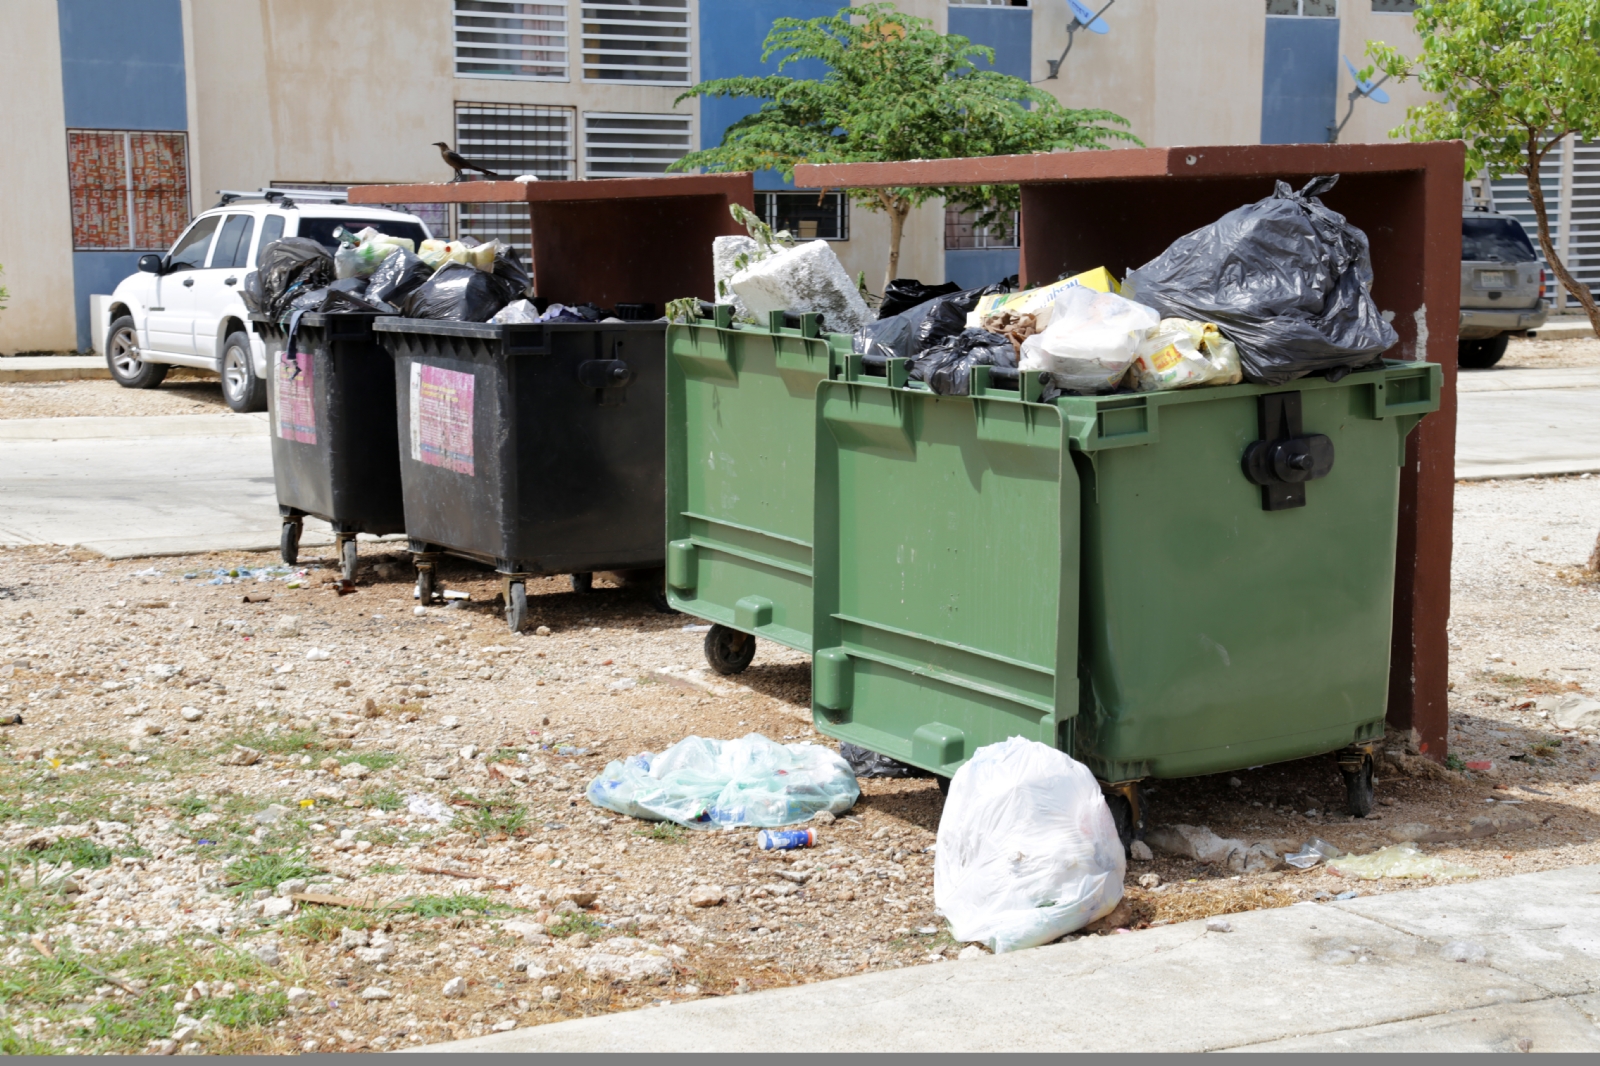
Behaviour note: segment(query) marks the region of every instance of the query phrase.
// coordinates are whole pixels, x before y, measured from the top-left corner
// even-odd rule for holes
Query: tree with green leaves
[[[1418,0],[1414,20],[1423,45],[1422,55],[1410,59],[1388,44],[1372,41],[1366,50],[1379,68],[1401,81],[1411,77],[1438,99],[1408,110],[1407,123],[1390,134],[1420,140],[1460,139],[1466,143],[1468,176],[1487,170],[1491,176],[1515,172],[1525,178],[1545,259],[1564,288],[1578,299],[1598,335],[1600,331],[1600,309],[1587,287],[1573,278],[1551,239],[1548,210],[1539,179],[1542,162],[1569,134],[1585,141],[1600,137],[1600,0]]]
[[[819,19],[777,19],[763,45],[762,62],[781,54],[775,75],[718,79],[700,83],[678,98],[713,97],[764,100],[760,109],[728,127],[720,146],[687,154],[673,169],[775,170],[792,179],[796,163],[888,162],[1106,148],[1112,141],[1138,143],[1123,118],[1108,111],[1070,109],[1023,80],[978,67],[977,60],[993,61],[993,51],[958,35],[937,33],[929,20],[902,14],[891,3],[870,3]],[[897,276],[904,225],[910,210],[936,198],[978,213],[981,226],[1007,219],[1020,200],[1016,186],[966,186],[845,189],[854,204],[889,215],[891,244],[885,282]],[[820,81],[783,75],[788,64],[816,59],[828,68]]]

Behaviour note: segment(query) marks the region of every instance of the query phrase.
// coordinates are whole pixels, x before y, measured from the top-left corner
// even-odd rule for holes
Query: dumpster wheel
[[[431,605],[437,593],[435,568],[433,563],[419,563],[417,565],[417,591],[419,604],[425,607]]]
[[[1350,814],[1357,817],[1364,817],[1371,812],[1375,799],[1374,774],[1374,757],[1372,751],[1362,748],[1341,750],[1338,757],[1340,770],[1345,782],[1347,793],[1347,809]]]
[[[356,577],[358,564],[358,549],[355,534],[339,534],[337,538],[337,553],[341,566],[341,576],[347,581],[354,581]]]
[[[520,632],[525,624],[528,612],[526,586],[522,581],[510,582],[506,599],[505,616],[509,630],[514,633]]]
[[[704,652],[708,664],[717,673],[726,676],[738,674],[745,670],[753,661],[756,642],[754,636],[715,623],[706,634]]]
[[[575,593],[584,594],[590,593],[593,589],[593,573],[572,573],[571,578],[572,589]]]
[[[280,537],[280,556],[285,564],[291,566],[297,565],[302,526],[301,519],[285,519],[282,525]]]
[[[1100,783],[1121,842],[1126,852],[1130,850],[1133,842],[1144,838],[1144,817],[1138,780],[1113,783]]]

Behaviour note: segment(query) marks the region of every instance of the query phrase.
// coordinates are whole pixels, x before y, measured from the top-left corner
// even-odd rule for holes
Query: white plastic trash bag
[[[936,910],[948,920],[955,940],[983,942],[998,953],[1046,944],[1111,912],[1122,897],[1126,858],[1110,811],[1092,772],[1065,753],[1039,742],[1015,737],[979,749],[952,779],[938,831],[934,885]]]
[[[808,743],[779,745],[756,733],[728,741],[690,736],[657,755],[645,753],[610,763],[587,788],[587,798],[597,806],[642,819],[673,822],[696,829],[724,826],[775,827],[805,821],[820,810],[840,815],[852,808],[860,792],[849,763],[831,749]]]
[[[1161,323],[1156,311],[1111,293],[1103,293],[1084,287],[1069,288],[1051,305],[1048,329],[1022,341],[1020,369],[1048,371],[1060,389],[1087,392],[1115,388],[1132,364],[1148,334]]]
[[[1129,374],[1130,382],[1138,391],[1155,391],[1197,386],[1238,384],[1243,380],[1239,353],[1233,342],[1225,338],[1214,324],[1179,318],[1165,318],[1145,339]]]

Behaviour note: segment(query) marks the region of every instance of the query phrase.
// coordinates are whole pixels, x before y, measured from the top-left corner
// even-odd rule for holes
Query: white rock
[[[271,897],[260,903],[262,917],[267,918],[282,917],[294,911],[294,902],[290,899],[283,897]]]
[[[1211,932],[1228,933],[1233,931],[1233,927],[1231,923],[1224,918],[1214,917],[1206,921],[1206,929]]]
[[[442,991],[442,995],[447,998],[460,998],[465,996],[467,992],[467,982],[464,977],[458,976],[451,979],[444,984]]]
[[[179,712],[182,719],[186,722],[196,722],[200,720],[204,717],[204,711],[198,708],[188,706],[184,706]]]
[[[957,961],[964,961],[984,957],[986,953],[981,946],[974,944],[969,944],[960,951],[957,956]]]
[[[375,986],[371,986],[363,990],[361,994],[361,998],[366,1001],[380,1001],[394,999],[393,994],[390,990]]]
[[[358,780],[366,778],[371,772],[369,768],[358,762],[352,762],[341,765],[338,775],[341,779]]]
[[[347,927],[340,930],[340,947],[345,950],[367,946],[371,943],[370,934],[367,930]]]
[[[693,887],[689,894],[689,901],[694,907],[706,908],[719,905],[724,902],[726,896],[724,890],[719,886],[702,885]]]
[[[274,635],[281,637],[294,637],[299,635],[299,617],[290,615],[285,615],[276,619],[273,628]]]
[[[1129,848],[1129,857],[1135,861],[1151,861],[1153,858],[1153,854],[1148,844],[1141,840],[1134,840]]]
[[[828,331],[850,333],[871,321],[872,315],[856,286],[826,241],[815,240],[787,249],[749,266],[730,279],[729,286],[743,301],[751,314],[759,318],[773,311],[821,312]]]
[[[651,955],[621,955],[596,952],[589,955],[583,963],[584,970],[590,977],[630,980],[670,976],[672,971],[671,962],[663,956]]]
[[[501,929],[506,932],[527,939],[546,935],[547,931],[545,926],[537,922],[513,921],[502,922]]]
[[[360,961],[372,964],[384,962],[396,955],[397,951],[394,945],[388,941],[380,945],[356,948],[353,953]]]
[[[270,967],[276,967],[282,964],[282,957],[277,944],[266,942],[257,946],[254,953],[259,961]]]
[[[276,889],[276,894],[281,897],[288,897],[294,894],[307,892],[308,880],[300,878],[296,878],[280,882]]]
[[[449,778],[449,771],[445,764],[441,763],[427,763],[424,767],[423,776],[429,779],[438,780],[443,780]]]
[[[312,661],[325,661],[331,658],[331,654],[327,651],[321,648],[313,647],[306,652],[305,659]]]
[[[454,729],[460,726],[460,719],[456,716],[444,716],[439,720],[439,724],[447,729]]]
[[[562,993],[559,987],[551,985],[545,985],[541,991],[541,997],[543,1001],[549,1003],[558,1002],[562,997]]]
[[[304,988],[296,987],[292,987],[286,992],[286,997],[289,1004],[294,1005],[300,1005],[312,1000],[312,993]]]
[[[180,674],[183,670],[183,666],[172,664],[152,664],[144,668],[145,676],[159,680],[168,680]]]
[[[491,1026],[492,1031],[497,1032],[504,1032],[512,1030],[516,1028],[517,1024],[514,1019],[504,1019]]]
[[[1142,875],[1138,879],[1138,884],[1142,887],[1148,889],[1153,889],[1157,887],[1161,884],[1161,879],[1159,875],[1154,873],[1147,873]]]
[[[1592,734],[1600,732],[1600,702],[1587,696],[1572,694],[1560,699],[1551,709],[1551,722],[1559,728]]]

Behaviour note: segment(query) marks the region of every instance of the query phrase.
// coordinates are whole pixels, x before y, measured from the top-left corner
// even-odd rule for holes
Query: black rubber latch
[[[1302,430],[1302,392],[1297,391],[1258,396],[1258,421],[1261,438],[1247,446],[1241,463],[1246,479],[1262,488],[1262,510],[1272,511],[1303,507],[1307,501],[1305,483],[1328,476],[1334,466],[1334,447],[1330,438],[1320,434],[1304,434]]]
[[[580,363],[578,367],[579,382],[585,387],[598,389],[617,388],[624,387],[632,380],[633,374],[627,363],[621,360],[591,360]]]

